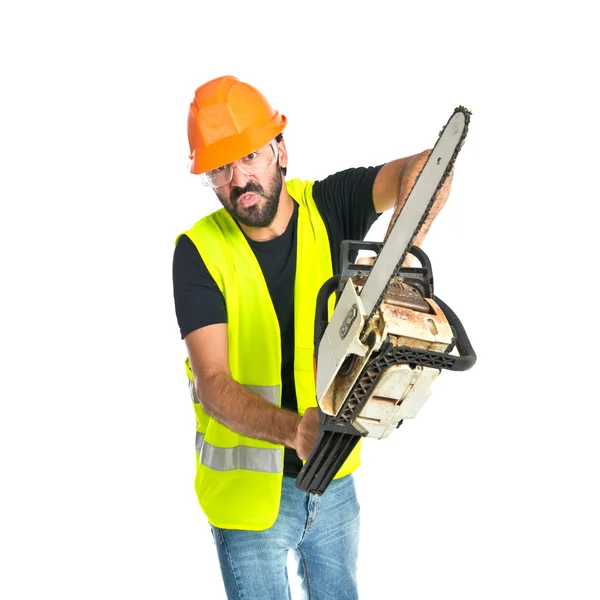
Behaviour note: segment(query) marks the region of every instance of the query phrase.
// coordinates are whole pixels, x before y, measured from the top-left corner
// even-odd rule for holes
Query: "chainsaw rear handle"
[[[475,364],[477,357],[475,352],[464,328],[461,322],[457,316],[448,305],[443,302],[439,297],[433,295],[433,300],[437,303],[448,320],[449,324],[455,332],[456,338],[456,349],[459,353],[459,357],[453,357],[452,367],[444,367],[454,371],[465,371],[469,369]]]

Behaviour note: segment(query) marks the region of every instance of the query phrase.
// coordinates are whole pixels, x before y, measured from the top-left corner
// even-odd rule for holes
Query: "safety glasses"
[[[243,173],[247,175],[257,175],[269,169],[278,159],[278,149],[276,140],[272,140],[270,143],[255,151],[231,163],[205,173],[201,174],[201,179],[204,185],[216,188],[229,184],[233,176],[233,169],[237,168]]]

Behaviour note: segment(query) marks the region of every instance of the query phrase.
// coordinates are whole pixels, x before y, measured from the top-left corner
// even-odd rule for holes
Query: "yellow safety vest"
[[[281,406],[281,349],[279,323],[259,263],[237,224],[225,210],[221,209],[197,222],[186,234],[196,246],[208,270],[218,286],[226,301],[229,363],[232,378],[276,406]],[[195,395],[191,368],[188,358],[186,364],[197,422],[195,487],[200,506],[212,525],[222,528],[252,530],[263,530],[272,526],[278,516],[283,472],[284,446],[242,435],[226,427],[208,415]],[[321,285],[332,276],[331,254],[327,232],[312,195],[313,182],[295,179],[286,183],[288,191],[298,204],[297,259],[294,293],[295,324],[294,373],[299,415],[303,415],[307,408],[317,406],[314,373],[314,325],[316,298]],[[337,479],[351,472],[359,466],[359,445],[337,473]],[[330,300],[330,312],[334,301],[333,296]]]

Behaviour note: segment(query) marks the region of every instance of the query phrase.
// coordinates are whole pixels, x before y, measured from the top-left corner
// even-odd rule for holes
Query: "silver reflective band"
[[[246,388],[260,396],[267,401],[272,404],[279,407],[280,403],[280,385],[270,386],[265,386],[245,385]]]
[[[194,382],[188,378],[188,380],[189,388],[193,403],[196,404],[200,404],[200,403],[197,397],[195,390]]]
[[[245,387],[256,394],[260,396],[267,401],[272,404],[279,407],[280,403],[280,385],[270,386],[266,386],[246,385]],[[193,403],[198,404],[200,403],[196,394],[194,383],[188,379],[190,393],[192,398]]]
[[[242,469],[253,471],[271,473],[281,473],[283,469],[282,460],[283,453],[277,448],[272,449],[266,448],[255,448],[247,446],[237,446],[229,448],[219,448],[204,441],[204,434],[196,431],[196,448],[201,464],[214,470],[223,471]]]

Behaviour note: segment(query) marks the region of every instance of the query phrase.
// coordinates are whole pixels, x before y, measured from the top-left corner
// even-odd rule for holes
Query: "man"
[[[208,82],[197,89],[187,119],[192,174],[200,174],[205,184],[213,188],[224,208],[202,219],[178,238],[173,261],[174,296],[178,321],[188,354],[187,367],[197,420],[197,460],[196,491],[201,506],[211,524],[228,598],[279,600],[290,597],[286,564],[289,550],[296,553],[305,594],[311,598],[357,599],[356,569],[359,514],[352,473],[359,463],[357,447],[322,496],[308,495],[295,487],[295,479],[315,443],[318,428],[313,361],[314,308],[319,287],[340,268],[340,242],[345,239],[363,239],[380,212],[401,208],[430,151],[375,167],[350,169],[316,182],[284,179],[289,157],[282,132],[288,122],[257,89],[228,75]],[[416,239],[419,244],[448,196],[449,183],[442,188],[434,208]]]

